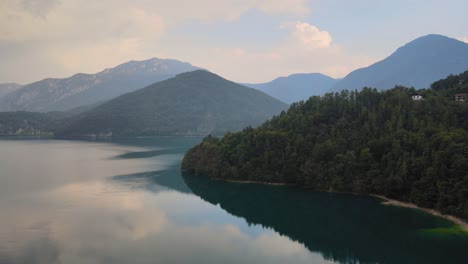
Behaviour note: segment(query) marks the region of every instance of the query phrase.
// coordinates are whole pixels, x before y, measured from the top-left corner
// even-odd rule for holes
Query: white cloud
[[[376,59],[362,54],[352,54],[339,44],[333,42],[332,35],[328,32],[313,25],[303,22],[289,22],[280,24],[280,28],[288,31],[284,39],[267,49],[259,51],[250,50],[246,47],[224,48],[215,48],[209,53],[213,55],[208,57],[204,55],[191,55],[190,61],[200,65],[220,74],[229,79],[241,82],[263,82],[271,80],[279,76],[284,76],[296,73],[308,73],[319,72],[337,78],[343,77],[350,72],[358,68],[367,66],[376,61]]]
[[[316,27],[307,23],[298,21],[294,23],[283,23],[279,28],[285,28],[291,30],[291,36],[294,40],[299,42],[303,45],[310,48],[325,48],[330,46],[332,42],[332,38],[329,32],[320,30]]]
[[[305,0],[258,0],[254,1],[244,0],[229,0],[225,1],[213,0],[175,0],[171,1],[137,0],[133,1],[117,0],[86,1],[85,5],[82,0],[0,0],[0,55],[4,62],[0,67],[0,82],[12,81],[25,83],[48,77],[63,77],[78,72],[96,72],[129,60],[146,59],[152,57],[164,57],[165,48],[174,44],[169,41],[162,45],[161,40],[173,27],[194,21],[206,23],[214,23],[236,20],[244,13],[250,10],[255,10],[272,15],[289,15],[301,17],[309,13]],[[235,53],[241,57],[243,52],[240,48]],[[176,54],[175,58],[188,59]],[[209,47],[199,47],[199,49],[209,49]]]
[[[207,0],[191,1],[186,0],[162,1],[138,0],[130,2],[123,0],[112,0],[90,1],[85,5],[79,0],[4,0],[0,2],[0,56],[5,61],[0,66],[0,82],[12,81],[25,83],[48,77],[64,77],[79,72],[95,72],[131,60],[138,60],[156,57],[180,59],[211,70],[235,81],[257,82],[270,80],[278,76],[301,72],[320,72],[336,77],[341,77],[358,67],[366,66],[375,60],[366,56],[351,54],[333,40],[332,33],[303,21],[282,23],[279,29],[286,33],[284,39],[271,43],[262,50],[253,50],[246,39],[241,40],[239,45],[233,46],[216,44],[209,39],[195,39],[188,37],[171,35],[172,28],[193,21],[208,23],[222,23],[236,19],[249,10],[255,10],[272,15],[285,15],[299,18],[310,13],[305,0],[259,0],[255,1],[239,0],[220,1],[216,0]]]

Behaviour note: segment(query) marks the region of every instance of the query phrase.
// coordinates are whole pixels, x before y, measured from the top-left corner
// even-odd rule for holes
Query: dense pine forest
[[[468,93],[468,71],[433,83],[430,89],[416,90],[412,88],[398,87],[385,91],[368,88],[357,91],[343,91],[339,93],[329,93],[322,97],[312,97],[308,100],[292,104],[289,109],[257,128],[246,128],[242,132],[228,133],[220,139],[209,136],[200,144],[189,151],[184,158],[182,168],[189,173],[220,179],[293,184],[318,190],[381,194],[393,198],[414,203],[423,207],[432,208],[468,219],[468,103],[454,102],[452,98],[456,93]],[[413,94],[420,94],[425,99],[418,101],[412,100]]]

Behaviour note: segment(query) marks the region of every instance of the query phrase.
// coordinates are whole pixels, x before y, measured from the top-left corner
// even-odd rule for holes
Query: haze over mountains
[[[439,35],[428,35],[416,39],[399,48],[395,52],[385,59],[367,67],[355,70],[342,79],[335,79],[319,73],[294,74],[287,77],[281,77],[267,83],[249,84],[245,85],[262,91],[284,102],[289,103],[306,100],[311,96],[340,91],[345,89],[352,90],[359,90],[366,86],[383,90],[392,88],[396,85],[419,88],[427,88],[433,82],[452,74],[458,74],[468,69],[468,44],[455,39]]]
[[[312,73],[294,74],[287,77],[280,77],[270,82],[257,84],[244,84],[263,92],[281,101],[289,103],[305,100],[314,95],[322,95],[327,92],[335,92],[344,89],[352,90],[366,87],[374,87],[382,90],[391,88],[397,85],[419,88],[427,88],[433,82],[452,74],[457,74],[468,69],[468,44],[454,39],[439,35],[428,35],[416,39],[398,49],[387,58],[368,67],[353,71],[344,78],[340,80],[318,73]],[[96,74],[76,74],[71,77],[62,79],[46,79],[23,86],[15,84],[0,84],[0,111],[34,111],[38,112],[61,111],[76,109],[80,112],[89,109],[98,104],[115,98],[123,94],[137,90],[159,81],[165,80],[181,73],[201,69],[188,63],[175,60],[155,58],[143,61],[131,61],[102,71]]]
[[[350,73],[333,87],[330,91],[339,91],[345,89],[352,90],[357,89],[361,89],[366,86],[380,89],[382,90],[392,88],[396,85],[419,88],[428,88],[431,83],[452,74],[458,74],[468,69],[468,44],[455,39],[440,35],[428,35],[416,39],[401,47],[385,59],[369,66],[369,67],[358,69]]]
[[[301,74],[295,74],[285,77],[280,77],[267,83],[251,84],[245,84],[246,86],[254,88],[264,92],[286,103],[291,103],[303,100],[307,100],[310,96],[317,95],[321,95],[334,86],[338,81],[338,80],[319,73],[303,73]]]
[[[287,108],[286,104],[261,92],[224,79],[203,69],[180,74],[175,77],[149,86],[134,92],[123,95],[84,113],[75,118],[64,128],[59,130],[56,135],[65,137],[84,136],[94,135],[99,136],[118,136],[183,135],[197,135],[220,134],[230,131],[238,131],[245,127],[258,125]]]
[[[0,83],[0,98],[7,95],[8,94],[13,92],[17,90],[22,87],[22,85],[14,83]]]
[[[152,59],[141,61],[131,61],[120,65],[114,68],[106,69],[96,74],[76,74],[68,78],[60,79],[56,79],[50,78],[29,84],[16,91],[9,94],[0,99],[0,111],[15,111],[19,110],[44,112],[51,111],[61,111],[108,100],[118,96],[144,87],[153,83],[167,79],[184,72],[200,69],[188,63],[170,59],[166,59],[152,58]]]

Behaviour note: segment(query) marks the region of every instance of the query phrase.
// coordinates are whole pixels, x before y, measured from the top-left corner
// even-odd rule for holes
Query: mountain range
[[[328,92],[338,92],[344,89],[352,90],[366,87],[374,87],[382,90],[391,88],[397,85],[419,88],[429,87],[430,83],[443,78],[451,74],[457,74],[468,69],[468,44],[454,39],[439,35],[428,35],[416,39],[401,47],[388,57],[367,67],[355,70],[342,79],[335,79],[319,73],[311,73],[295,74],[285,77],[278,78],[266,83],[244,85],[262,91],[279,100],[288,103],[305,100],[314,95],[322,95]],[[98,104],[103,103],[123,94],[134,91],[159,81],[165,80],[181,73],[201,69],[188,63],[175,60],[154,58],[143,61],[131,61],[112,68],[106,69],[96,74],[77,74],[71,77],[62,79],[46,79],[23,86],[15,84],[0,84],[0,111],[36,111],[40,112],[57,111],[67,111],[71,109],[91,109]]]
[[[49,78],[26,85],[0,98],[0,111],[17,111],[17,110],[42,112],[53,111],[62,111],[109,100],[123,94],[137,90],[153,83],[167,79],[184,72],[200,69],[188,63],[170,59],[166,59],[152,58],[152,59],[141,61],[131,61],[120,65],[114,68],[107,69],[95,74],[87,74],[79,73],[68,78],[58,79]]]
[[[350,73],[329,90],[333,92],[345,89],[351,90],[358,89],[365,87],[371,87],[383,90],[392,88],[396,85],[419,88],[428,88],[432,82],[446,77],[451,74],[458,74],[468,69],[468,44],[455,39],[440,35],[428,35],[416,39],[401,47],[388,57],[383,60],[364,68],[358,69]]]
[[[468,69],[468,44],[458,40],[444,36],[432,34],[418,38],[399,48],[388,57],[367,67],[355,70],[342,79],[334,79],[328,76],[318,73],[294,74],[287,77],[281,77],[267,83],[249,84],[245,85],[262,91],[282,101],[289,103],[306,100],[311,96],[324,94],[328,92],[338,92],[345,89],[352,90],[359,90],[365,87],[372,87],[384,90],[392,88],[396,85],[419,88],[428,88],[431,83],[452,74],[458,74]]]
[[[0,83],[0,98],[17,90],[22,87],[22,85],[14,83]]]
[[[269,82],[256,84],[245,84],[246,86],[257,89],[286,103],[291,103],[303,100],[307,100],[310,96],[323,94],[334,86],[338,81],[337,79],[318,73],[303,73],[301,74],[295,74],[285,77],[280,77]]]
[[[125,94],[100,105],[69,120],[66,126],[55,132],[58,137],[104,136],[142,136],[165,135],[196,135],[221,134],[230,131],[237,131],[249,126],[256,126],[282,111],[288,109],[286,104],[261,92],[224,79],[219,76],[204,70],[198,70],[180,74],[173,78],[153,84],[137,91]]]

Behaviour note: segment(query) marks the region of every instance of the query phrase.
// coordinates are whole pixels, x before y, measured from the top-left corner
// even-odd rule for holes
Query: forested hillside
[[[167,135],[193,135],[222,134],[228,131],[238,131],[247,126],[257,126],[287,108],[286,104],[259,91],[232,82],[212,73],[202,70],[184,73],[165,81],[159,82],[134,92],[128,93],[102,104],[77,116],[66,125],[56,131],[56,135],[62,137],[103,136],[144,136]]]
[[[68,113],[56,112],[45,113],[29,112],[20,111],[18,112],[0,112],[0,136],[6,136],[4,135],[13,136],[19,136],[44,135],[53,135],[54,130],[65,118],[69,116]]]
[[[183,159],[182,168],[189,173],[222,179],[264,182],[288,183],[320,190],[381,194],[396,199],[413,202],[420,206],[432,208],[468,219],[468,103],[451,101],[455,93],[468,92],[468,71],[460,75],[452,76],[434,83],[430,89],[418,90],[400,87],[381,92],[374,89],[365,88],[361,91],[344,91],[311,98],[307,101],[292,104],[290,109],[255,129],[246,127],[242,132],[226,134],[222,139],[208,137],[199,145],[190,150]],[[411,96],[417,92],[425,98],[421,101],[413,101]]]

